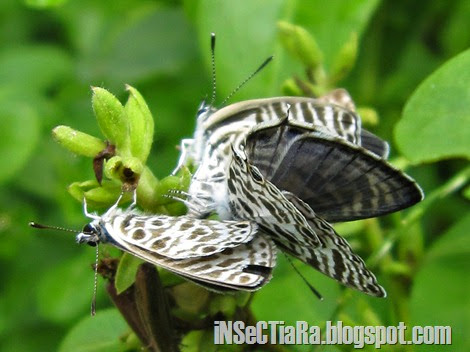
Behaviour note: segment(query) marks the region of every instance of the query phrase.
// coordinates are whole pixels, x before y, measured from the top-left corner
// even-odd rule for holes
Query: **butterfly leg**
[[[166,198],[176,201],[179,201],[183,203],[187,202],[187,198],[191,197],[190,196],[190,194],[186,192],[180,190],[174,189],[170,189],[167,194],[164,194],[163,197]]]
[[[204,201],[205,197],[196,197],[186,192],[180,190],[172,189],[163,197],[168,198],[173,200],[182,202],[188,209],[188,215],[197,218],[206,218],[212,214],[215,210],[215,204]]]
[[[95,219],[100,219],[100,216],[95,215],[97,214],[92,214],[88,212],[87,205],[86,197],[84,195],[83,202],[83,209],[85,216],[91,219],[97,220]]]
[[[181,151],[177,166],[176,167],[172,172],[171,175],[173,176],[177,174],[181,169],[188,161],[189,158],[193,151],[194,139],[182,139],[180,147]]]
[[[132,203],[130,205],[128,209],[129,210],[133,210],[137,205],[137,189],[136,187],[133,191]]]

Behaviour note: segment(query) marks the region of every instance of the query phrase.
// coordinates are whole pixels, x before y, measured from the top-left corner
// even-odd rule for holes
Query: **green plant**
[[[263,1],[237,2],[204,0],[179,2],[118,1],[106,2],[68,0],[54,3],[27,1],[28,6],[42,4],[53,6],[34,11],[14,1],[4,1],[0,7],[5,22],[0,32],[2,47],[0,54],[0,117],[3,127],[0,131],[0,202],[0,259],[3,265],[0,298],[0,348],[5,351],[66,350],[101,350],[136,349],[139,344],[101,289],[98,295],[96,318],[88,317],[93,278],[89,263],[93,263],[93,252],[73,246],[73,239],[62,234],[39,234],[26,228],[28,220],[79,227],[85,222],[79,203],[64,190],[65,185],[85,179],[89,184],[78,183],[70,189],[80,201],[83,194],[97,188],[91,160],[61,151],[48,135],[56,125],[69,125],[95,136],[101,135],[89,108],[89,84],[100,85],[121,97],[122,85],[127,82],[138,88],[155,116],[155,137],[151,153],[143,164],[153,171],[155,187],[164,193],[163,182],[176,162],[178,141],[192,132],[196,107],[210,86],[209,32],[218,33],[217,61],[218,97],[224,97],[269,54],[275,54],[275,61],[236,95],[237,100],[281,95],[281,87],[290,93],[321,90],[340,85],[347,88],[359,107],[374,107],[367,128],[392,143],[392,161],[415,177],[425,189],[426,200],[412,209],[383,218],[338,225],[337,229],[369,262],[390,294],[386,300],[376,300],[348,291],[341,291],[337,284],[301,265],[300,270],[326,297],[319,303],[281,257],[273,281],[253,297],[250,306],[256,319],[287,321],[305,320],[319,327],[333,316],[351,324],[420,325],[452,325],[453,346],[432,346],[433,350],[468,350],[464,332],[468,322],[466,289],[469,245],[468,240],[469,159],[468,78],[470,34],[465,30],[470,12],[466,0],[444,3],[379,2],[374,0],[350,1]],[[297,28],[315,42],[321,53],[321,71],[315,60],[301,57],[318,49],[293,52],[280,41],[278,23],[289,29]],[[187,350],[210,350],[203,343],[213,338],[209,332],[194,331],[185,341]],[[117,188],[109,190],[107,203],[98,193],[96,206],[109,204],[119,192],[120,167],[105,170]],[[384,350],[426,351],[430,346],[383,346]],[[173,210],[160,203],[148,206],[151,211],[184,211],[178,203]],[[169,178],[167,187],[184,186],[184,179]],[[93,157],[106,146],[102,139],[87,156]],[[279,350],[310,350],[310,346],[283,346]],[[354,67],[340,56],[352,58],[357,43],[357,55]],[[128,265],[123,277],[133,277],[136,266]],[[218,305],[226,310],[235,305],[220,298]],[[338,78],[332,73],[350,70],[349,75]],[[351,350],[350,346],[329,346],[333,350]],[[193,301],[204,307],[204,294]],[[162,278],[166,284],[175,278]]]

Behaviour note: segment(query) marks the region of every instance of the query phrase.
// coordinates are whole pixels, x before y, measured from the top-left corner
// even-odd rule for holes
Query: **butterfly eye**
[[[204,100],[199,107],[197,112],[197,116],[198,118],[202,115],[206,113],[208,111],[208,107],[205,103]]]
[[[96,232],[96,230],[94,226],[90,223],[86,224],[83,228],[82,232],[86,234],[90,234]]]
[[[196,117],[197,115],[197,119],[201,119],[203,120],[212,114],[210,113],[214,111],[214,110],[210,104],[206,103],[206,101],[203,101],[200,105],[197,112]]]

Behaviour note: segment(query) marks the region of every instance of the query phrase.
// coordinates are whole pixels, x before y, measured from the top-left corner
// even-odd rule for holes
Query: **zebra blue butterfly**
[[[218,110],[210,104],[203,103],[198,111],[196,128],[193,139],[185,139],[182,143],[182,153],[176,170],[191,159],[197,168],[192,180],[188,193],[193,200],[189,209],[189,214],[196,217],[203,217],[212,211],[222,200],[220,195],[224,193],[224,181],[231,145],[241,145],[250,142],[246,152],[250,162],[259,167],[262,174],[280,189],[289,191],[305,201],[308,196],[307,203],[328,221],[347,221],[387,214],[411,206],[423,198],[422,192],[418,185],[406,175],[394,169],[386,160],[389,150],[387,143],[361,127],[361,118],[356,114],[354,103],[345,90],[336,90],[320,98],[283,97],[249,100],[233,104]],[[310,165],[303,172],[299,172],[299,168],[275,169],[286,164],[271,164],[270,168],[262,167],[267,160],[264,156],[271,156],[277,153],[277,147],[292,145],[289,134],[278,134],[278,139],[268,145],[264,144],[263,156],[250,146],[256,145],[256,139],[266,135],[261,130],[270,126],[274,132],[277,126],[286,121],[290,125],[305,135],[316,134],[315,153],[310,153],[305,149],[298,149],[303,153],[297,153],[292,149],[286,154],[295,165]],[[340,183],[344,191],[341,201],[357,202],[358,198],[374,196],[369,206],[363,208],[360,213],[347,210],[344,214],[337,203],[323,204],[336,209],[329,212],[319,208],[315,202],[325,194],[315,195],[318,180],[324,180],[323,189],[331,189]],[[363,163],[356,162],[349,165],[349,170],[354,170],[357,180],[349,185],[340,182],[347,181],[347,175],[340,179],[325,178],[326,173],[334,171],[339,175],[339,169],[334,169],[342,163],[335,163],[331,157],[336,154],[329,154],[334,149],[338,155],[340,149],[345,150],[350,159],[356,155]],[[387,191],[396,190],[399,194],[394,197],[378,197],[376,193],[379,189],[371,183],[366,174],[371,167],[382,171],[380,182]],[[301,180],[302,190],[294,184],[290,184],[291,180],[300,180],[305,173],[307,178]],[[403,189],[397,189],[397,185],[407,184]],[[339,143],[337,147],[327,148],[335,143]],[[229,214],[222,214],[222,218],[229,218]],[[281,178],[273,176],[281,174],[285,175]]]
[[[99,243],[108,243],[145,261],[154,264],[208,288],[218,291],[242,290],[251,291],[259,289],[270,280],[276,261],[276,248],[271,239],[260,232],[258,225],[249,221],[222,221],[192,218],[185,216],[172,216],[140,213],[132,206],[125,210],[118,208],[118,202],[102,215],[91,214],[85,209],[85,214],[91,220],[76,237],[77,242],[95,246]],[[33,227],[43,227],[32,222]]]

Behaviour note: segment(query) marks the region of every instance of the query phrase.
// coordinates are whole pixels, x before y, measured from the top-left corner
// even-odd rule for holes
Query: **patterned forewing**
[[[283,119],[287,117],[305,128],[319,128],[330,134],[343,138],[352,143],[360,145],[361,128],[361,124],[359,116],[353,112],[335,104],[324,103],[316,99],[300,97],[275,97],[277,98],[251,100],[233,104],[221,109],[210,115],[202,125],[203,129],[211,134],[220,129],[241,133],[246,132],[246,127],[250,128],[261,123],[268,122],[275,122]]]
[[[363,148],[323,133],[303,129],[297,126],[292,126],[289,121],[285,120],[277,126],[254,129],[247,137],[245,151],[251,163],[257,166],[262,174],[278,188],[292,193],[310,205],[318,215],[328,221],[346,221],[378,216],[406,208],[420,201],[423,197],[421,189],[409,176],[394,168],[384,160]]]
[[[157,253],[162,256],[174,259],[183,259],[187,258],[209,256],[229,248],[235,247],[252,240],[257,230],[257,224],[247,221],[221,221],[202,219],[196,219],[184,216],[176,217],[157,215],[146,216],[133,213],[129,213],[114,217],[112,224],[113,239],[121,243],[128,243],[147,251]]]

